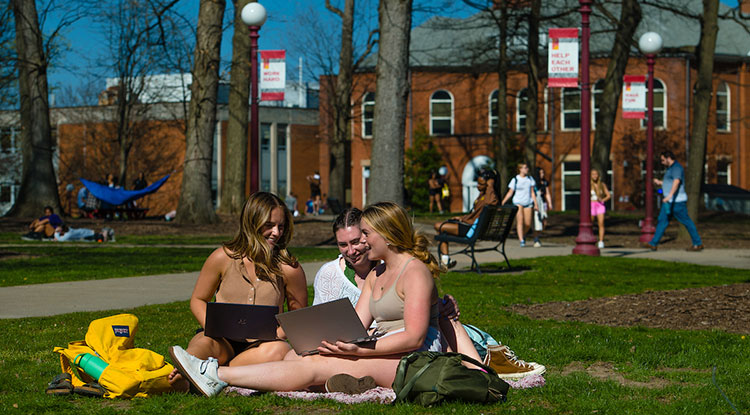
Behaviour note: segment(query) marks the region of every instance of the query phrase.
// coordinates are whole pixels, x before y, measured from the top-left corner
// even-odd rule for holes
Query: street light
[[[649,243],[653,237],[655,230],[653,219],[653,206],[654,202],[653,193],[653,149],[654,145],[653,140],[653,129],[654,125],[653,118],[653,85],[655,57],[661,49],[663,44],[661,36],[657,33],[653,32],[647,32],[642,35],[639,40],[639,47],[642,53],[646,55],[648,72],[647,109],[647,145],[646,168],[646,195],[645,218],[642,223],[640,241],[642,243]]]
[[[260,160],[259,153],[259,127],[258,104],[258,41],[260,28],[266,20],[267,16],[265,8],[259,3],[255,2],[251,2],[244,6],[241,12],[241,20],[249,27],[251,43],[250,51],[251,57],[251,112],[250,135],[250,192],[255,194],[259,189],[259,177],[260,173],[259,164]]]
[[[573,253],[594,256],[600,256],[600,251],[595,244],[597,240],[592,231],[591,213],[590,174],[590,130],[591,126],[589,66],[589,46],[590,30],[589,17],[591,13],[592,0],[579,0],[582,19],[581,52],[581,138],[580,161],[580,204],[579,231]]]

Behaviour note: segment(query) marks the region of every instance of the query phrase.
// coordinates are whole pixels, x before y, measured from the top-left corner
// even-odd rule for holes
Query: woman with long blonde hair
[[[236,367],[220,366],[215,358],[203,360],[193,356],[178,346],[174,346],[169,350],[174,363],[198,390],[208,396],[213,396],[229,384],[267,391],[301,390],[316,385],[325,385],[328,392],[348,390],[361,384],[378,385],[388,387],[392,384],[400,358],[413,350],[443,350],[438,325],[437,291],[434,280],[442,270],[437,261],[429,252],[427,237],[416,232],[405,210],[394,203],[383,202],[366,207],[360,225],[369,253],[370,260],[383,261],[368,274],[356,307],[356,311],[364,326],[368,328],[375,319],[380,337],[371,347],[341,342],[332,343],[324,342],[318,347],[318,355],[299,356],[290,352],[283,361],[263,363]]]
[[[593,223],[595,218],[598,225],[599,242],[598,240],[598,248],[604,248],[605,246],[603,241],[605,232],[604,218],[606,210],[605,203],[612,197],[605,183],[601,179],[601,175],[599,171],[595,169],[591,169],[591,209],[592,221]]]
[[[287,246],[293,235],[292,215],[282,200],[272,193],[258,192],[249,197],[242,209],[238,231],[234,238],[213,252],[204,263],[197,280],[190,301],[190,309],[201,327],[190,341],[187,350],[190,354],[205,359],[213,356],[218,362],[232,366],[282,360],[290,349],[289,345],[281,339],[271,340],[212,338],[204,335],[207,305],[215,296],[216,302],[279,306],[279,312],[283,312],[285,301],[289,311],[307,306],[307,291],[305,274],[295,258],[288,253]],[[168,379],[175,390],[186,391],[189,386],[175,370]]]

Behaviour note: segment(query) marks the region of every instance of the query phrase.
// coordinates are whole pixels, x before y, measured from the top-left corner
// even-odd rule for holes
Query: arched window
[[[654,124],[654,128],[659,128],[666,129],[667,104],[666,95],[666,88],[661,80],[654,78],[653,86]],[[647,114],[646,118],[642,119],[641,124],[642,128],[646,128],[647,124]],[[648,82],[646,87],[648,90]]]
[[[730,130],[729,116],[730,112],[730,90],[728,86],[725,82],[720,82],[717,89],[716,96],[716,125],[717,131],[724,132],[729,132]]]
[[[368,92],[363,96],[362,103],[362,136],[366,138],[371,138],[373,133],[373,120],[374,116],[375,96],[375,92]]]
[[[600,111],[601,101],[603,96],[604,80],[599,80],[594,84],[592,92],[592,126],[595,130],[600,120]]]
[[[440,90],[433,93],[430,99],[430,135],[453,135],[453,97],[446,91]]]
[[[516,96],[516,132],[525,132],[527,114],[526,110],[526,106],[528,101],[528,88],[522,88]]]
[[[561,103],[561,114],[562,112],[561,121],[563,130],[572,130],[581,128],[581,92],[579,88],[563,88]]]
[[[498,124],[498,113],[497,109],[498,91],[497,89],[490,94],[489,101],[489,121],[488,123],[489,127],[489,131],[491,134],[495,132]]]

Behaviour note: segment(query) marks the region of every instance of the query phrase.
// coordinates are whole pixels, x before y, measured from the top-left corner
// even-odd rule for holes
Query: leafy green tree
[[[412,209],[418,211],[427,211],[429,208],[429,196],[428,181],[432,172],[437,171],[443,163],[441,152],[434,143],[425,126],[421,125],[415,128],[413,146],[405,151],[405,169],[404,180],[407,196],[407,200]]]

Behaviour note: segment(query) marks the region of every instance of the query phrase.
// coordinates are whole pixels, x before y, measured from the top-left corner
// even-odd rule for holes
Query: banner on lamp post
[[[261,101],[284,101],[285,82],[286,78],[285,73],[285,50],[267,50],[265,51],[260,51],[261,65],[261,79],[260,83],[261,97]]]
[[[625,75],[623,79],[622,104],[623,112],[622,117],[626,119],[645,119],[646,103],[646,77],[641,75]]]
[[[579,57],[578,28],[549,28],[549,35],[548,66],[548,87],[578,87]]]

